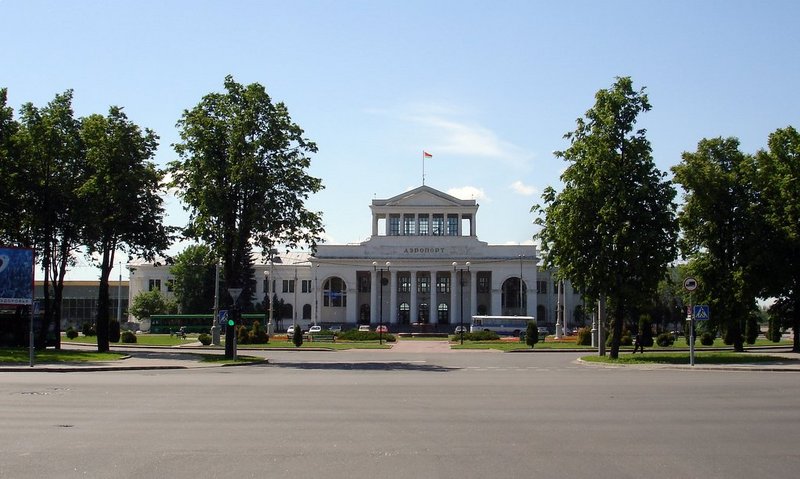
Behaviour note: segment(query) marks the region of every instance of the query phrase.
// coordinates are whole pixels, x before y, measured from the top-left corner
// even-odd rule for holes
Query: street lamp
[[[460,306],[459,310],[460,316],[460,342],[463,346],[464,338],[463,311],[463,298],[464,280],[463,282],[464,267],[459,270],[460,272]],[[457,262],[452,262],[454,274],[457,270]],[[468,272],[471,264],[468,260],[465,264],[467,273]]]
[[[379,344],[382,345],[383,321],[383,316],[382,312],[383,306],[383,268],[378,269],[378,265],[377,261],[373,261],[373,267],[376,272],[380,271],[380,276],[379,283],[380,281],[379,318],[379,326],[378,330],[379,334]],[[391,263],[388,260],[385,264],[387,273],[389,271]]]

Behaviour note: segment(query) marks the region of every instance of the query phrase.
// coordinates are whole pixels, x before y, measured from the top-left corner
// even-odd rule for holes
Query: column
[[[438,324],[438,301],[437,297],[436,276],[436,271],[434,270],[430,272],[431,278],[430,306],[431,324]]]
[[[390,269],[390,275],[389,286],[390,294],[390,301],[389,324],[398,324],[398,315],[397,292],[397,271],[394,269]]]
[[[477,313],[477,271],[471,270],[469,274],[469,298],[470,304],[469,308],[470,324],[471,322],[471,316],[476,315]]]
[[[418,315],[417,292],[417,271],[410,271],[410,289],[411,287],[410,296],[410,321],[412,324],[418,322]]]
[[[377,278],[378,274],[373,267],[373,271],[370,273],[371,277],[370,304],[370,323],[374,324],[378,321],[377,316],[379,308],[378,301],[378,290],[379,284]]]
[[[460,319],[460,287],[461,289],[460,283],[461,273],[458,271],[452,271],[451,276],[450,303],[450,317],[451,323],[458,323]],[[464,267],[460,263],[458,267]]]

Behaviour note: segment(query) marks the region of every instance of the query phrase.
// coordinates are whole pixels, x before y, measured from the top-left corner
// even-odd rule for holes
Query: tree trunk
[[[794,288],[794,295],[792,312],[793,346],[792,351],[796,353],[800,353],[800,291],[796,288]]]
[[[114,256],[113,248],[109,246],[112,242],[104,242],[103,259],[101,265],[101,273],[99,287],[98,306],[96,327],[98,352],[106,352],[110,350],[109,335],[109,278],[113,264]]]

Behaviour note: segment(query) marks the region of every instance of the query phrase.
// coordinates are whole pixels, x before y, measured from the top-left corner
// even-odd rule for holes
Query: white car
[[[291,326],[289,326],[287,330],[287,335],[289,336],[293,336],[295,328],[295,326],[293,325]]]
[[[370,326],[368,325],[360,325],[358,329],[358,331],[370,331]]]
[[[318,325],[314,325],[312,326],[311,326],[308,332],[311,334],[316,333],[318,333],[322,331],[322,327]]]

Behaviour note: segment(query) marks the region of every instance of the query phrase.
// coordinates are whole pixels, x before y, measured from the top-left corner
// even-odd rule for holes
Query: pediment
[[[421,186],[390,198],[386,200],[374,200],[372,205],[381,206],[409,206],[452,207],[471,206],[475,204],[475,200],[461,200],[438,190],[427,186]]]

